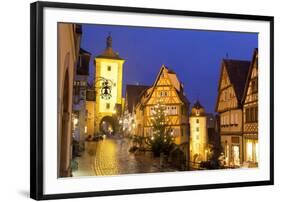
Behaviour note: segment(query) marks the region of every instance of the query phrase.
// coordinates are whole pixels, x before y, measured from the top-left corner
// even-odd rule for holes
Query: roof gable
[[[245,85],[245,89],[243,93],[242,102],[244,103],[250,86],[250,82],[251,78],[258,76],[258,50],[259,49],[255,48],[253,54],[252,59],[249,70],[247,77],[246,83]]]
[[[172,85],[175,92],[179,100],[186,105],[189,106],[189,102],[188,100],[183,93],[183,90],[181,85],[176,76],[175,72],[174,72],[166,67],[163,64],[159,72],[153,85],[149,91],[149,93],[150,94],[146,95],[146,100],[145,98],[144,104],[146,104],[154,93],[156,87],[158,86],[158,87],[162,85],[165,86]]]
[[[235,98],[235,102],[230,105],[234,106],[237,105],[234,103],[238,103],[238,107],[241,103],[245,87],[245,85],[247,77],[249,71],[250,61],[236,60],[227,59],[223,59],[222,61],[221,70],[218,89],[218,94],[216,104],[216,111],[220,110],[219,109],[219,104],[224,98],[223,92],[227,89],[228,93],[231,93],[233,98]]]
[[[140,97],[143,93],[145,91],[149,88],[149,86],[141,85],[126,85],[126,108],[130,114],[131,113],[132,113],[140,98]]]
[[[244,91],[248,73],[249,72],[250,62],[251,61],[233,60],[224,60],[224,62],[228,75],[230,82],[233,85],[236,96],[240,104]]]

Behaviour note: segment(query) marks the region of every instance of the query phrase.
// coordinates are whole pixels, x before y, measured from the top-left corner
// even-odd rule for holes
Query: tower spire
[[[109,34],[106,40],[106,48],[112,48],[112,41],[111,32],[109,32]]]

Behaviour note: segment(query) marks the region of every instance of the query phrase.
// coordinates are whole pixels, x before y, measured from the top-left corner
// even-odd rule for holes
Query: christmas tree
[[[166,110],[166,106],[162,104],[158,103],[154,108],[152,120],[152,134],[148,137],[147,138],[146,142],[149,146],[155,157],[156,156],[160,156],[161,152],[167,155],[172,149],[174,145],[174,139],[172,131],[169,125]]]

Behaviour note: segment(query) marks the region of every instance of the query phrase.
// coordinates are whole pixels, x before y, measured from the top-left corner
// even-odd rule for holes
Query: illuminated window
[[[172,106],[171,109],[171,113],[172,115],[176,115],[177,113],[177,107],[176,106]]]
[[[234,165],[235,165],[239,166],[240,164],[240,150],[239,152],[240,149],[238,145],[234,145],[233,147],[232,145],[232,156]]]
[[[166,108],[165,106],[165,111],[168,115],[170,112],[170,107],[168,106]]]
[[[229,150],[229,145],[226,141],[225,146],[225,158],[226,164],[229,164],[230,153]]]
[[[252,142],[247,142],[247,161],[252,161],[253,159],[253,155],[252,157],[253,151],[253,147]]]
[[[258,150],[259,152],[258,148],[259,150],[258,145],[258,144],[256,141],[255,148],[255,154],[256,162],[260,161],[259,160],[259,155],[257,154],[259,154]]]

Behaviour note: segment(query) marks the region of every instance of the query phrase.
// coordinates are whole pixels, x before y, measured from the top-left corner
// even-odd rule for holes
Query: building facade
[[[239,167],[243,162],[244,154],[243,147],[243,107],[241,103],[243,95],[250,64],[249,60],[247,61],[225,59],[222,61],[221,70],[219,83],[218,90],[218,94],[216,108],[216,112],[218,112],[220,117],[219,125],[221,143],[225,159],[225,166],[235,167]]]
[[[122,127],[123,127],[122,130],[125,135],[136,135],[140,132],[137,130],[135,130],[136,126],[136,107],[141,97],[141,95],[151,86],[139,85],[126,85],[126,91],[125,96],[124,109],[121,121]]]
[[[88,86],[86,96],[86,113],[87,117],[86,124],[87,129],[86,134],[87,138],[93,137],[96,125],[95,124],[95,90],[93,85],[88,84]]]
[[[77,24],[73,24],[59,23],[58,26],[58,117],[58,171],[58,177],[64,177],[71,176],[72,142],[72,121],[71,117],[72,113],[73,83],[74,77],[75,72],[74,72],[79,52],[81,35],[82,33],[81,26]]]
[[[189,102],[186,98],[183,92],[183,86],[179,81],[176,74],[174,72],[163,65],[160,70],[156,79],[153,85],[141,93],[139,101],[136,107],[135,134],[140,135],[147,137],[151,136],[153,132],[152,124],[157,105],[160,104],[165,106],[165,116],[166,118],[165,123],[167,127],[171,132],[175,139],[175,144],[179,146],[184,153],[186,157],[188,157],[189,135],[188,118]]]
[[[204,109],[198,100],[194,105],[191,110],[189,121],[190,125],[190,161],[194,162],[198,162],[205,161],[208,159],[208,144],[207,117]]]
[[[73,104],[73,136],[74,140],[78,142],[81,148],[81,150],[84,146],[84,142],[86,137],[87,131],[87,127],[86,123],[87,119],[86,108],[86,100],[87,86],[87,82],[89,75],[89,64],[91,56],[91,54],[83,49],[81,47],[80,49],[78,59],[76,67],[76,73],[74,79],[74,83]]]
[[[112,37],[109,35],[106,40],[106,48],[104,52],[100,55],[95,58],[94,63],[96,69],[95,74],[95,80],[96,98],[96,102],[95,111],[96,109],[95,118],[95,132],[100,133],[113,132],[115,129],[116,122],[115,118],[116,114],[120,114],[122,106],[122,87],[123,69],[123,65],[125,60],[119,57],[118,53],[113,50],[112,45]],[[104,97],[102,92],[103,88],[102,87],[103,85],[107,85],[111,88],[106,90],[110,97]],[[108,128],[111,131],[107,131]],[[104,83],[107,81],[109,83]]]
[[[243,99],[243,123],[244,121],[243,128],[243,143],[244,157],[244,161],[251,167],[257,167],[259,158],[258,151],[258,95],[258,49],[255,49],[254,52],[245,88]]]

